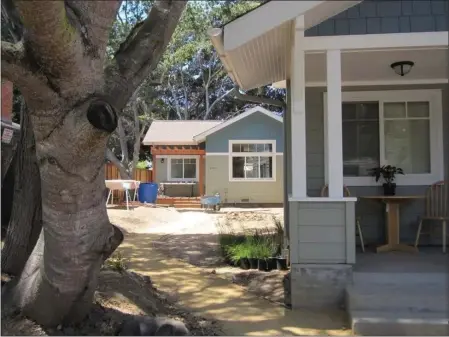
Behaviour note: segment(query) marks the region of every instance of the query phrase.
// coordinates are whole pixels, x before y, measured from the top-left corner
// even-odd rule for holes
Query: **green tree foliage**
[[[162,59],[157,68],[153,73],[139,88],[134,97],[140,102],[139,116],[141,128],[147,128],[153,119],[226,119],[238,114],[255,104],[236,99],[231,95],[235,85],[226,73],[218,56],[210,41],[207,31],[212,27],[219,27],[260,6],[264,1],[227,0],[225,1],[189,1],[187,6]],[[153,1],[140,1],[130,0],[123,3],[110,35],[108,50],[108,54],[111,59],[121,43],[135,25],[144,20]],[[125,110],[124,124],[128,151],[121,151],[122,143],[117,133],[111,138],[109,146],[122,161],[122,153],[125,152],[131,155],[137,135],[133,126],[133,109],[136,105],[131,102]],[[246,94],[263,96],[278,100],[285,100],[285,91],[267,86],[250,91]],[[269,106],[268,109],[281,109]],[[141,153],[141,160],[146,156]]]

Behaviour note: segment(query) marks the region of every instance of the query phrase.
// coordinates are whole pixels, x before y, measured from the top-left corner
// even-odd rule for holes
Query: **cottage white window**
[[[176,181],[194,181],[198,180],[198,161],[196,157],[171,157],[168,164],[169,165],[168,172],[169,180]]]
[[[276,145],[275,140],[251,141],[236,141],[232,140],[229,144],[230,152],[229,164],[230,174],[230,181],[275,181]]]
[[[373,178],[369,176],[369,169],[381,165],[390,165],[399,167],[404,170],[405,175],[396,177],[398,185],[428,185],[444,177],[442,127],[442,99],[440,90],[420,90],[398,91],[357,92],[342,92],[343,166],[344,183],[349,186],[366,186],[377,185]]]

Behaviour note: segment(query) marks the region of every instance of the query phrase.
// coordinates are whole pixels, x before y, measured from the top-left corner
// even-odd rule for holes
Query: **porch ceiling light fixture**
[[[400,62],[395,62],[391,64],[391,68],[395,71],[395,73],[401,76],[403,76],[409,73],[414,65],[414,62],[410,61],[398,61]]]

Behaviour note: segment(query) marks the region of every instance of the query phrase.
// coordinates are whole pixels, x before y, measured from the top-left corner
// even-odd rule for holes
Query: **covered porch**
[[[426,192],[431,185],[448,178],[449,148],[449,108],[443,99],[447,94],[448,51],[446,42],[447,33],[423,33],[320,37],[304,37],[303,19],[296,18],[290,65],[290,79],[285,81],[289,99],[286,117],[287,156],[289,173],[288,220],[292,269],[292,306],[297,307],[305,306],[305,296],[314,298],[306,305],[314,307],[340,305],[345,298],[349,309],[352,302],[375,296],[365,289],[375,273],[380,277],[377,296],[394,296],[383,290],[389,282],[400,284],[404,278],[422,275],[410,289],[419,289],[419,280],[423,281],[431,272],[442,288],[447,270],[447,257],[443,253],[446,234],[442,221],[432,223],[432,235],[421,238],[419,254],[414,247],[420,217],[426,213]],[[391,203],[383,197],[382,183],[370,176],[369,170],[383,165],[400,166],[406,175],[396,177],[398,199]],[[391,65],[399,61],[411,61],[413,65],[408,73],[402,73]],[[360,253],[361,238],[359,234],[363,236],[366,252]],[[382,307],[380,302],[378,307],[356,307],[368,310],[378,310]],[[321,191],[326,184],[329,190],[326,196]],[[438,216],[448,216],[446,207]],[[353,282],[356,290],[347,290]],[[356,223],[360,224],[361,232],[357,231]]]
[[[200,196],[204,195],[205,179],[205,151],[204,146],[196,145],[152,145],[151,152],[153,159],[153,175],[159,186],[159,193],[158,202],[164,204],[171,204],[178,203],[185,204],[194,201],[196,204]]]
[[[303,34],[310,25],[310,16],[306,13],[252,39],[226,33],[211,31],[212,39],[229,73],[242,88],[249,89],[272,82],[273,86],[286,88],[288,101],[284,119],[285,146],[284,150],[285,184],[285,223],[289,239],[291,270],[291,300],[293,308],[305,305],[315,307],[340,305],[347,285],[353,283],[353,272],[370,265],[374,269],[392,256],[396,259],[397,252],[371,253],[371,249],[387,243],[388,236],[396,236],[399,242],[409,246],[414,244],[418,226],[418,217],[424,215],[426,190],[434,183],[448,178],[449,148],[449,123],[449,107],[444,99],[448,94],[448,32],[434,32],[307,37]],[[411,199],[404,201],[395,216],[399,226],[392,232],[387,225],[388,209],[383,202],[371,198],[382,195],[381,183],[376,183],[367,170],[387,164],[401,167],[406,174],[397,178],[397,195]],[[438,247],[434,255],[407,253],[404,257],[412,267],[418,255],[422,266],[433,265],[433,260],[443,261],[445,257],[441,250],[443,236],[442,225],[434,225],[435,234],[421,239],[421,245]],[[368,252],[363,256],[357,253],[359,242],[356,233],[356,220],[360,223]],[[403,72],[392,64],[402,61],[411,61],[413,66]],[[258,55],[257,65],[245,55]],[[320,193],[327,184],[327,195]],[[263,67],[264,71],[255,71],[255,67]],[[438,268],[445,268],[442,262]]]

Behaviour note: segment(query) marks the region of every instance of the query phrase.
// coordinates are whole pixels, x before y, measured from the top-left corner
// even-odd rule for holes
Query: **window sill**
[[[409,175],[397,177],[395,182],[397,186],[427,186],[431,185],[436,182],[441,180],[444,178],[436,174],[425,174],[421,175],[417,174],[409,174]],[[358,187],[356,186],[365,187],[382,187],[382,182],[377,182],[371,177],[344,177],[344,185],[350,187]]]
[[[338,197],[340,198],[332,197],[294,197],[290,195],[288,199],[288,201],[293,202],[356,202],[358,198],[354,197]]]
[[[233,182],[276,182],[276,179],[231,179],[228,181]]]

